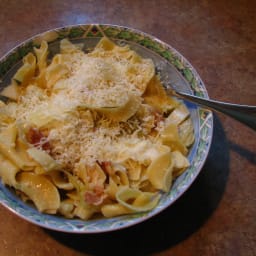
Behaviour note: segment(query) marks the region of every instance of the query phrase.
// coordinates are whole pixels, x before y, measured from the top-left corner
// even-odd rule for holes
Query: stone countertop
[[[215,256],[256,256],[256,132],[221,114],[215,114],[213,141],[207,160],[199,176],[188,191],[173,205],[159,215],[139,225],[111,233],[88,235],[74,235],[46,230],[29,223],[0,206],[0,256],[55,255],[75,256],[82,255],[126,255]],[[67,0],[16,0],[0,0],[0,56],[15,46],[31,36],[56,27],[81,23],[102,23],[122,25],[135,28],[155,36],[172,46],[185,56],[196,69],[204,82],[211,98],[235,103],[256,105],[256,2],[252,0],[243,1],[239,0],[229,1],[217,0],[213,1],[205,0],[140,0],[104,0],[71,1]]]

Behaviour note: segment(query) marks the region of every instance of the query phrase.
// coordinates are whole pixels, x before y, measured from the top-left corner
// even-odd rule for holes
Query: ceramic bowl
[[[152,58],[166,85],[173,84],[181,90],[201,97],[208,98],[206,89],[201,79],[196,71],[186,58],[169,45],[150,35],[134,29],[120,26],[112,25],[85,24],[59,28],[48,31],[29,39],[8,52],[5,56],[0,59],[0,87],[1,89],[8,85],[12,76],[21,64],[22,58],[44,39],[48,41],[49,45],[50,55],[56,54],[59,50],[59,43],[61,39],[67,38],[76,43],[84,43],[84,49],[87,50],[94,47],[101,37],[106,36],[117,43],[121,45],[127,44],[142,56]],[[25,203],[9,188],[5,186],[0,182],[0,203],[20,217],[30,222],[45,228],[64,232],[77,233],[97,233],[111,231],[137,224],[159,213],[174,203],[191,185],[200,172],[207,157],[211,142],[213,127],[213,119],[211,111],[204,109],[192,104],[185,102],[190,111],[195,133],[195,141],[189,153],[189,159],[191,166],[181,175],[175,180],[170,191],[162,195],[161,199],[157,207],[149,212],[143,213],[139,213],[106,219],[94,219],[86,221],[77,219],[68,219],[58,216],[54,216],[38,212],[34,207]]]

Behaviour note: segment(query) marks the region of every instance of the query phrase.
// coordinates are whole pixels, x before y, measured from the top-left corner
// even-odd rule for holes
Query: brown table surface
[[[46,230],[29,223],[0,206],[0,256],[14,255],[36,256],[55,255],[69,256],[78,255],[173,255],[178,256],[197,255],[256,256],[256,132],[221,114],[215,114],[213,143],[207,160],[200,175],[187,192],[172,206],[154,218],[139,225],[111,233],[88,235],[74,235]],[[184,55],[196,69],[205,83],[211,98],[236,103],[256,105],[256,1],[242,0],[225,1],[195,0],[145,0],[141,1],[133,0],[84,0],[52,0],[0,0],[0,56],[22,41],[38,33],[60,26],[81,23],[108,23],[129,26],[153,35],[171,45]]]

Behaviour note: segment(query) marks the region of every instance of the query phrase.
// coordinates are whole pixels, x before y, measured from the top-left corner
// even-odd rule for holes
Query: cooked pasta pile
[[[31,201],[40,212],[63,215],[68,218],[90,219],[99,214],[109,217],[136,212],[148,211],[154,208],[159,201],[161,191],[168,192],[174,178],[185,170],[189,165],[187,157],[188,149],[194,141],[193,128],[189,113],[184,104],[167,96],[154,67],[152,60],[143,58],[126,46],[119,46],[103,37],[90,53],[85,53],[76,45],[64,38],[60,44],[60,53],[48,60],[48,42],[42,41],[41,46],[23,58],[23,64],[15,74],[10,85],[0,93],[10,99],[5,103],[0,101],[0,176],[3,183],[14,188],[23,201]]]

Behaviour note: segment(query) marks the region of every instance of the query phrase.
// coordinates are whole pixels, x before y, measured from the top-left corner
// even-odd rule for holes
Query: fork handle
[[[256,130],[256,106],[244,105],[235,104],[206,99],[196,96],[185,93],[175,91],[174,94],[175,95],[189,101],[210,109],[214,111],[217,111],[225,114],[235,119],[248,126],[254,130]]]

